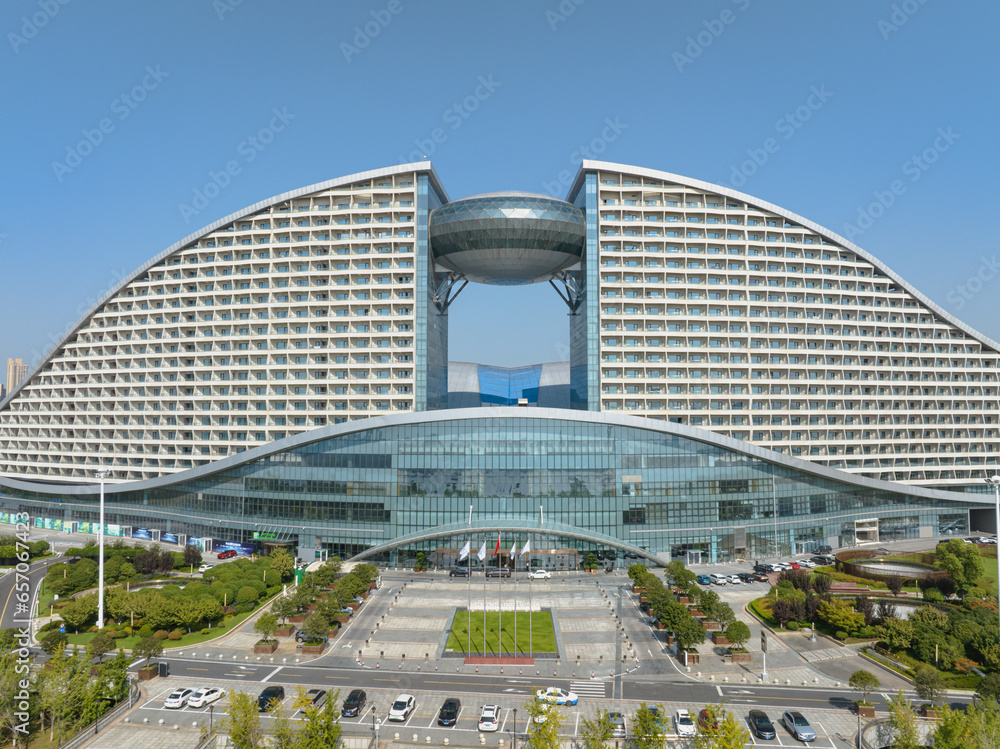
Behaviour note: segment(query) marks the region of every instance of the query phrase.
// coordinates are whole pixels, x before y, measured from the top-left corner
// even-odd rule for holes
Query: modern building
[[[858,246],[787,210],[722,186],[642,168],[585,160],[565,200],[507,191],[451,200],[428,161],[361,173],[285,193],[221,219],[167,248],[118,285],[84,315],[0,405],[0,503],[60,522],[92,521],[95,470],[107,468],[115,524],[204,536],[214,526],[243,541],[265,532],[309,548],[316,544],[353,555],[457,544],[463,520],[478,532],[503,528],[662,554],[754,555],[814,543],[965,532],[982,505],[983,476],[995,466],[1000,446],[999,345],[951,316]],[[569,308],[570,361],[516,368],[448,362],[448,314],[462,314],[461,291],[468,282],[508,285],[548,282]]]
[[[20,358],[7,358],[6,388],[4,392],[10,392],[22,382],[26,378],[28,371],[28,365]]]

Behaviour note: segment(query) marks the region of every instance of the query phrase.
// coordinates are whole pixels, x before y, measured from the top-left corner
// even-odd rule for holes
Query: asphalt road
[[[37,597],[37,589],[43,578],[48,565],[60,560],[60,556],[54,556],[29,565],[29,572],[25,575],[12,570],[0,577],[0,628],[15,628],[28,627],[30,623],[30,607]],[[26,580],[28,585],[29,598],[28,611],[19,611],[16,591],[19,587],[23,588]]]

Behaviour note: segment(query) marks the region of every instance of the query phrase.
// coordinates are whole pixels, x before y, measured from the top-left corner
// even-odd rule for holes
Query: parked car
[[[666,733],[666,729],[664,723],[665,717],[659,706],[650,706],[648,709],[655,724],[656,728],[656,733],[662,735]]]
[[[797,562],[801,568],[812,568],[816,566],[816,563],[808,559],[804,559]]]
[[[237,556],[237,551],[233,549],[229,549],[218,553],[217,556],[218,559],[227,559],[232,558]]]
[[[617,551],[613,549],[609,549],[604,552],[605,557],[607,560],[614,561],[617,559]]]
[[[814,550],[820,555],[829,555],[833,553],[833,548],[828,545],[820,545]]]
[[[194,693],[194,690],[189,688],[182,688],[174,691],[164,700],[164,707],[171,709],[179,709],[185,706],[188,702],[190,698]]]
[[[211,569],[214,565],[206,563],[199,566],[198,572],[203,573]]]
[[[728,576],[728,582],[731,584],[741,584],[742,580],[738,574],[733,574]]]
[[[468,567],[454,567],[449,572],[449,577],[470,577],[470,571]]]
[[[624,738],[627,733],[627,729],[624,716],[619,712],[610,712],[608,715],[613,727],[612,732],[612,738]]]
[[[257,702],[258,712],[264,712],[269,710],[274,702],[282,702],[285,697],[285,692],[283,687],[279,686],[269,686],[264,689],[259,696]]]
[[[738,576],[740,580],[744,583],[751,583],[757,581],[758,578],[754,575],[750,573],[739,573]]]
[[[807,720],[799,711],[785,711],[782,716],[782,722],[786,729],[798,740],[805,742],[815,741],[817,735]]]
[[[761,739],[767,740],[775,738],[775,729],[768,716],[763,711],[754,709],[750,711],[748,715],[748,720],[755,736]]]
[[[415,697],[411,694],[404,693],[397,696],[389,711],[388,716],[388,721],[406,721],[412,713],[415,707]]]
[[[478,730],[482,732],[494,732],[498,730],[499,726],[499,721],[500,707],[497,705],[490,704],[483,706],[478,724]]]
[[[697,575],[696,579],[698,584],[705,585],[711,585],[712,581],[709,576],[705,575]]]
[[[461,703],[459,699],[455,698],[449,698],[444,701],[438,715],[437,724],[441,726],[454,726],[457,722],[458,717],[461,709]]]
[[[765,574],[774,571],[774,566],[770,564],[755,564],[752,570],[756,573],[763,573]]]
[[[728,583],[728,578],[727,576],[715,573],[713,573],[708,576],[712,583],[716,585],[724,585]]]
[[[675,732],[678,736],[687,737],[693,737],[696,733],[696,729],[695,724],[691,717],[690,713],[687,709],[681,708],[675,711],[674,720],[674,726]]]
[[[711,717],[707,709],[703,709],[699,712],[698,721],[698,725],[703,731],[710,730],[718,730],[718,721]]]
[[[321,706],[325,700],[327,694],[326,690],[318,689],[310,689],[306,694],[307,699],[309,700],[311,705],[317,706]]]
[[[551,578],[551,574],[548,570],[542,569],[535,569],[529,574],[529,578],[534,579],[540,579],[545,580]]]
[[[553,703],[559,705],[577,705],[579,697],[576,693],[556,687],[550,687],[546,689],[541,689],[536,692],[536,700],[540,701]]]
[[[223,689],[212,687],[210,688],[206,687],[198,690],[191,695],[188,701],[188,706],[194,708],[198,708],[206,706],[222,698],[226,694]]]
[[[788,563],[788,568],[789,566],[791,570],[799,570],[801,569],[800,565],[796,562],[793,561]]]
[[[831,563],[827,557],[821,556],[815,556],[810,559],[818,566],[825,566]]]
[[[353,689],[344,701],[341,712],[343,717],[355,717],[360,715],[363,710],[367,700],[367,696],[365,691],[360,689]]]
[[[486,577],[511,577],[511,572],[509,568],[505,567],[495,568],[486,569]]]

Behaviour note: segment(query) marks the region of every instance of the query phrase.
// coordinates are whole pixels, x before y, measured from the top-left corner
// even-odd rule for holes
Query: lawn
[[[220,626],[211,628],[209,634],[202,634],[200,629],[184,635],[178,640],[164,640],[164,648],[171,648],[188,647],[221,637],[237,627],[260,608],[259,606],[252,612],[243,612],[227,617]],[[83,633],[75,634],[67,633],[68,644],[85,646],[89,641],[95,637],[97,633]],[[128,637],[115,639],[115,650],[121,649],[130,650],[138,643],[141,638],[137,636]]]
[[[502,612],[502,652],[528,655],[530,645],[530,652],[556,652],[555,636],[550,612],[531,612],[530,617],[531,634],[529,643],[529,612],[516,612],[517,644],[514,640],[515,612]],[[467,652],[470,642],[469,623],[470,617],[467,609],[459,609],[456,614],[446,649],[455,652]],[[485,612],[485,653],[500,652],[498,645],[498,632],[501,622],[499,612]],[[471,611],[471,644],[472,652],[481,652],[484,640],[484,612]]]

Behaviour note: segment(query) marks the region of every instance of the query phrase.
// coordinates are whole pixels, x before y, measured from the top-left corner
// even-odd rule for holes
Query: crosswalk
[[[606,696],[606,686],[607,682],[594,680],[588,680],[582,681],[578,680],[570,682],[570,690],[582,698],[591,698],[604,699]]]

